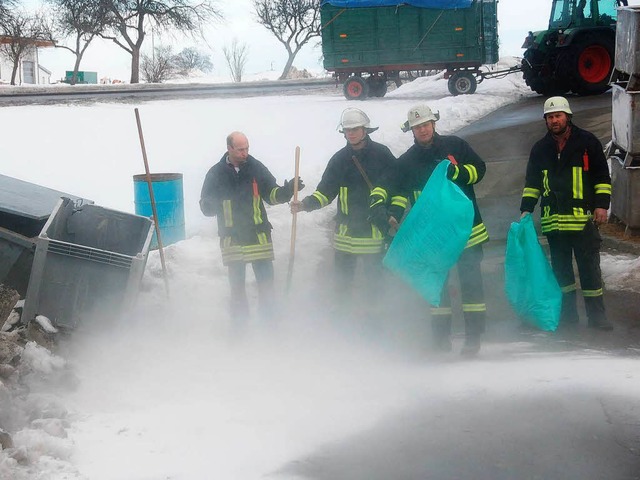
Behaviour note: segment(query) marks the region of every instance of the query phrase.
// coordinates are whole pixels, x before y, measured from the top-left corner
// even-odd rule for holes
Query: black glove
[[[292,180],[285,180],[283,187],[282,186],[283,190],[290,199],[293,196],[294,192],[294,179],[290,179]],[[301,178],[299,176],[298,178],[298,191],[302,190],[305,186]]]
[[[390,228],[389,219],[389,215],[385,206],[380,204],[371,208],[370,214],[368,218],[369,222],[376,226],[384,235],[388,234]]]

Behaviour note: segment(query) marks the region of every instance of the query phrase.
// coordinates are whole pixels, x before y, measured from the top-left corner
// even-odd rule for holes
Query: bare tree
[[[2,27],[5,36],[9,38],[7,41],[0,44],[0,53],[12,63],[11,85],[16,85],[16,79],[19,66],[22,59],[36,48],[39,42],[47,41],[51,35],[40,14],[29,14],[23,11],[10,11],[2,21]]]
[[[10,8],[16,5],[16,1],[14,0],[0,0],[0,34],[2,34],[4,29],[2,21],[6,18],[10,11]]]
[[[223,52],[233,80],[236,84],[241,82],[247,60],[248,51],[248,47],[245,43],[239,44],[237,38],[234,38],[230,46],[223,46]]]
[[[174,57],[174,64],[178,74],[185,77],[190,75],[194,71],[198,70],[204,72],[209,72],[213,69],[213,65],[209,56],[192,47],[189,47],[184,49]]]
[[[278,41],[282,43],[287,51],[288,59],[279,79],[286,79],[294,60],[301,48],[313,38],[320,36],[320,6],[321,0],[253,0],[254,7],[258,22],[274,34]]]
[[[84,53],[94,38],[104,31],[106,20],[106,12],[101,3],[83,0],[47,0],[53,7],[52,25],[53,39],[56,47],[66,49],[75,55],[75,60],[72,77],[70,81],[72,85],[76,85],[78,72]],[[61,44],[54,38],[72,38],[73,42],[72,46]]]
[[[140,52],[146,35],[145,26],[149,24],[158,31],[176,30],[183,33],[192,34],[201,34],[201,28],[208,20],[223,18],[220,12],[213,4],[211,0],[203,0],[197,3],[191,0],[98,0],[109,13],[108,20],[110,32],[101,34],[103,38],[111,40],[130,54],[132,58],[131,65],[131,83],[139,83]]]
[[[154,49],[153,55],[142,54],[141,59],[140,67],[142,78],[145,82],[152,83],[161,83],[175,77],[177,73],[174,61],[175,57],[170,46],[159,46]]]

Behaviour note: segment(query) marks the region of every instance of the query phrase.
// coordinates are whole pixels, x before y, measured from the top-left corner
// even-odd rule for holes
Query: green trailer
[[[322,45],[325,69],[332,72],[337,81],[343,83],[345,98],[350,99],[385,96],[388,81],[394,81],[399,87],[403,77],[410,78],[426,75],[430,71],[444,69],[450,92],[454,95],[474,93],[479,82],[488,77],[506,73],[505,71],[488,73],[480,70],[481,65],[497,63],[498,59],[497,0],[324,0],[321,7]]]

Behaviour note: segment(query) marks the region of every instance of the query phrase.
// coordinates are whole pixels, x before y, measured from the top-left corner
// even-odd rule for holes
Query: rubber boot
[[[603,296],[598,296],[596,297],[585,297],[585,307],[588,319],[588,327],[604,331],[609,331],[613,330],[613,326],[606,318]]]

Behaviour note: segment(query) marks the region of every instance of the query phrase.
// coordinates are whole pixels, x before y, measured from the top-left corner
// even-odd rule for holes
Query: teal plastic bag
[[[408,213],[384,258],[383,265],[396,274],[423,296],[431,305],[439,306],[441,293],[449,271],[457,262],[470,236],[473,224],[474,210],[472,202],[457,185],[446,178],[449,161],[444,159],[438,165],[429,179],[417,201]]]
[[[561,311],[562,293],[546,256],[539,242],[531,214],[524,216],[519,222],[512,223],[508,233],[505,260],[505,291],[507,298],[514,309],[526,322],[545,331],[556,331]]]

